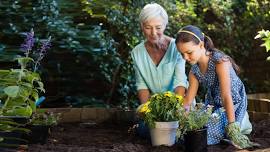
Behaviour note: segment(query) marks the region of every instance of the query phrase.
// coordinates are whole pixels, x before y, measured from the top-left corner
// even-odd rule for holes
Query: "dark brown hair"
[[[225,61],[229,60],[232,64],[233,67],[236,72],[236,73],[240,73],[240,69],[239,67],[231,57],[227,55],[223,52],[215,48],[213,42],[210,37],[206,35],[197,27],[192,25],[188,25],[179,30],[179,31],[177,34],[175,44],[176,42],[176,44],[180,42],[183,43],[191,42],[192,41],[193,43],[198,45],[200,42],[200,41],[204,42],[204,46],[207,52],[205,53],[208,54],[212,54],[212,52],[216,51],[221,53],[222,54],[223,54],[222,60],[217,63],[220,63],[221,61]],[[189,33],[190,32],[192,33]]]

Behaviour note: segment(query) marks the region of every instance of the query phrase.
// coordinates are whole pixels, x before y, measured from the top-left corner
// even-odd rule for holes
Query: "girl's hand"
[[[186,112],[188,113],[190,111],[191,105],[186,104],[188,105],[184,104],[183,106]]]
[[[226,132],[232,143],[236,148],[240,149],[249,148],[255,146],[261,146],[258,144],[250,141],[248,137],[240,132],[240,127],[238,123],[236,122],[232,122],[234,123],[229,123],[226,128]]]

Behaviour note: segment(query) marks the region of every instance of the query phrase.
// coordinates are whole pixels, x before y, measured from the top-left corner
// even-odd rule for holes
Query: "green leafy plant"
[[[0,101],[1,99],[0,114],[1,118],[10,118],[10,121],[1,121],[0,126],[3,132],[14,132],[18,130],[23,131],[30,130],[25,128],[29,122],[29,118],[32,116],[33,118],[33,113],[36,114],[37,105],[41,103],[45,99],[39,97],[41,93],[45,92],[38,70],[40,63],[50,46],[51,37],[45,40],[40,40],[41,43],[38,48],[34,51],[33,49],[35,42],[34,33],[33,29],[27,33],[23,33],[26,37],[25,41],[21,46],[21,50],[24,55],[22,57],[16,58],[19,64],[20,68],[16,69],[4,70],[0,70],[0,76],[1,80],[0,87]],[[52,124],[54,123],[54,118],[50,115],[46,115],[46,120],[44,115],[43,123]],[[16,119],[23,119],[27,120],[18,127],[16,125]],[[8,134],[7,137],[1,137],[0,139],[1,145],[5,139],[12,138],[12,134]],[[23,139],[17,139],[20,140],[25,140]]]
[[[36,52],[32,51],[32,47],[34,46],[34,32],[32,29],[30,33],[26,33],[27,36],[24,43],[21,45],[21,49],[25,56],[15,59],[19,62],[20,69],[0,70],[0,77],[1,81],[0,86],[0,96],[1,104],[0,115],[7,116],[17,116],[30,117],[36,109],[35,101],[39,100],[39,94],[45,91],[39,73],[36,72],[39,65],[47,50],[50,46],[50,38],[41,42],[42,43],[40,47]],[[36,56],[36,58],[29,56],[31,55]]]
[[[179,129],[181,130],[182,134],[185,134],[186,131],[192,131],[201,129],[205,126],[212,116],[212,110],[213,106],[206,106],[202,103],[197,103],[195,107],[190,110],[189,112],[185,112],[185,114],[183,114],[183,117],[180,117],[180,121]]]
[[[261,29],[263,30],[259,31],[258,32],[258,33],[255,37],[255,39],[258,39],[259,38],[263,40],[264,42],[265,43],[261,44],[261,46],[266,48],[266,52],[268,52],[270,49],[270,31],[268,30]],[[270,60],[270,56],[266,58],[268,59],[266,60]]]
[[[184,110],[183,105],[183,97],[168,91],[168,92],[153,94],[150,98],[145,104],[140,105],[137,109],[137,111],[139,114],[148,125],[150,128],[154,128],[154,122],[163,122],[178,121],[182,115]]]
[[[35,110],[35,102],[39,97],[38,93],[40,92],[38,91],[44,91],[43,84],[38,74],[23,68],[19,69],[3,70],[0,71],[1,82],[0,87],[2,94],[1,92],[0,98],[2,102],[3,100],[3,104],[1,107],[0,115],[9,116],[24,116],[28,117],[31,116],[33,110]],[[19,61],[19,63],[28,60],[25,58],[21,58],[17,60]]]

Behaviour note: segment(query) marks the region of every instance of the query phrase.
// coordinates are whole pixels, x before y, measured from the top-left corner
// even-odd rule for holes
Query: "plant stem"
[[[4,104],[2,108],[3,109],[5,109],[9,100],[9,96],[8,95],[7,99]]]

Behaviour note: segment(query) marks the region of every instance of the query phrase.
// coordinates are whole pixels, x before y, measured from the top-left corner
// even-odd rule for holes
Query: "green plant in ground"
[[[0,77],[2,78],[0,86],[1,92],[2,92],[0,96],[1,100],[4,103],[1,107],[0,115],[11,116],[24,116],[28,117],[31,116],[33,110],[35,110],[35,101],[39,98],[38,94],[39,90],[43,90],[43,85],[38,74],[32,72],[25,69],[13,69],[9,70],[1,70],[0,73]]]
[[[183,105],[183,97],[168,91],[168,92],[153,94],[150,98],[145,104],[140,105],[137,109],[137,111],[139,114],[148,125],[150,128],[154,128],[154,122],[163,122],[178,121],[182,115],[184,110]]]
[[[268,30],[261,29],[263,30],[259,31],[258,32],[258,33],[255,37],[255,39],[258,39],[259,38],[263,40],[264,42],[264,43],[260,45],[263,46],[266,48],[266,52],[268,52],[270,49],[270,31]],[[270,60],[270,56],[266,58],[268,59],[267,60],[269,61]]]
[[[41,42],[41,47],[37,51],[33,52],[32,48],[34,45],[35,40],[34,39],[34,32],[33,29],[30,33],[26,33],[27,37],[24,42],[21,46],[21,50],[22,50],[25,56],[15,59],[19,62],[20,69],[0,70],[0,98],[1,102],[0,111],[0,115],[7,116],[19,116],[30,117],[36,109],[35,101],[39,100],[39,94],[45,91],[39,73],[36,72],[39,65],[47,50],[50,46],[50,38],[46,40]],[[29,56],[35,54],[36,58]]]
[[[1,116],[0,121],[0,147],[16,147],[20,146],[17,144],[13,144],[5,143],[5,140],[15,140],[21,142],[26,142],[24,143],[28,142],[24,139],[13,137],[12,138],[12,134],[16,133],[21,134],[26,134],[30,132],[30,130],[25,128],[25,124],[16,122],[13,120],[9,118],[2,118]]]

